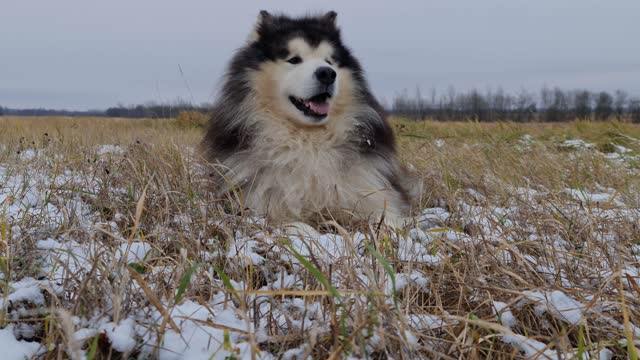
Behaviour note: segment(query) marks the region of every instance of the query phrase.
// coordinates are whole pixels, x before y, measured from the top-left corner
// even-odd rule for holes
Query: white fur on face
[[[333,47],[328,42],[322,42],[315,48],[311,46],[301,38],[296,38],[289,41],[288,47],[289,53],[288,59],[298,56],[303,60],[298,64],[290,64],[284,61],[279,66],[281,73],[275,80],[278,84],[279,94],[287,104],[286,109],[289,114],[295,119],[305,125],[323,125],[327,122],[330,115],[321,120],[310,118],[306,116],[295,107],[289,100],[289,96],[293,96],[300,99],[307,99],[319,94],[321,92],[321,87],[314,74],[319,67],[329,67],[338,72],[335,66],[328,63],[334,51]],[[339,80],[337,77],[335,83],[330,86],[333,94],[329,102],[331,106],[334,100],[338,95],[338,86]]]

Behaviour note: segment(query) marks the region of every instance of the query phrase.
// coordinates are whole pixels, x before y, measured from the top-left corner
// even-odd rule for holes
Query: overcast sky
[[[164,102],[180,98],[198,103],[212,100],[229,57],[246,39],[260,9],[298,14],[308,11],[336,10],[345,41],[362,61],[375,94],[388,100],[405,88],[413,92],[418,85],[426,92],[433,88],[444,92],[450,85],[460,90],[502,87],[511,93],[523,88],[537,91],[543,85],[596,90],[623,89],[640,96],[640,0],[542,0],[380,1],[376,0],[322,1],[282,0],[274,1],[216,1],[120,0],[98,1],[76,0],[2,0],[0,7],[0,105],[14,107],[43,107],[75,109],[105,108],[119,102],[127,104],[154,101]]]

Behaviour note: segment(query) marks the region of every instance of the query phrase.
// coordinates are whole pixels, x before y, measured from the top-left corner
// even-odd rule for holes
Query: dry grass
[[[230,214],[207,191],[209,171],[194,158],[193,150],[203,130],[170,120],[149,120],[0,117],[0,182],[0,226],[3,252],[0,260],[2,297],[15,296],[17,281],[26,277],[41,279],[43,302],[3,301],[0,325],[11,327],[18,338],[41,343],[40,358],[72,358],[79,354],[92,358],[170,357],[173,343],[184,344],[208,332],[208,355],[214,358],[273,357],[292,358],[339,358],[349,355],[362,358],[518,358],[522,357],[563,358],[608,354],[616,358],[633,358],[640,336],[640,286],[640,126],[621,123],[501,124],[410,122],[395,119],[401,157],[422,173],[426,185],[421,208],[429,208],[415,229],[397,232],[367,224],[357,229],[335,229],[339,236],[316,239],[290,237],[252,217]],[[123,349],[114,344],[109,328],[127,321],[133,318],[135,345]],[[587,150],[560,146],[567,139],[581,139],[595,145]]]

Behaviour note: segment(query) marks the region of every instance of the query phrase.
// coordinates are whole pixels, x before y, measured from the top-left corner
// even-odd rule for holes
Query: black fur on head
[[[255,35],[247,50],[255,56],[251,58],[259,63],[266,60],[285,59],[288,55],[287,44],[290,39],[298,37],[303,39],[312,46],[317,46],[323,41],[329,42],[335,49],[334,57],[339,66],[349,68],[358,74],[362,71],[360,65],[352,55],[349,49],[343,45],[339,29],[336,24],[337,13],[332,11],[320,16],[308,16],[296,18],[292,18],[285,15],[273,15],[263,10],[259,15],[255,30]]]
[[[298,37],[315,46],[325,41],[333,45],[335,66],[349,69],[356,84],[355,90],[359,92],[355,97],[363,105],[373,110],[382,120],[377,122],[364,120],[358,128],[358,134],[354,134],[354,141],[361,141],[357,145],[361,152],[372,155],[393,153],[395,149],[393,131],[385,119],[384,111],[369,90],[360,64],[341,40],[340,31],[336,24],[337,12],[330,11],[322,15],[298,17],[294,18],[280,14],[274,15],[264,10],[259,13],[253,34],[248,43],[237,51],[229,65],[223,87],[213,111],[208,130],[203,143],[206,153],[210,160],[223,160],[234,153],[248,148],[257,129],[243,126],[249,122],[236,120],[240,117],[246,117],[251,115],[244,112],[242,104],[250,92],[252,85],[247,74],[260,69],[260,65],[265,62],[285,59],[289,56],[287,46],[289,40]]]

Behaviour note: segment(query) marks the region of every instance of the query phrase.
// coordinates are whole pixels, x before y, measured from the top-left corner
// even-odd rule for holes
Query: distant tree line
[[[19,116],[83,116],[106,117],[139,118],[175,118],[180,113],[184,111],[193,111],[207,114],[212,106],[208,104],[194,105],[190,103],[182,101],[177,101],[172,103],[163,103],[163,104],[152,102],[140,105],[125,105],[119,104],[106,110],[89,110],[85,111],[63,110],[40,108],[14,109],[0,106],[0,116],[6,115]]]
[[[618,90],[611,94],[605,91],[595,92],[584,90],[565,90],[545,87],[537,94],[523,90],[516,94],[507,94],[501,88],[481,92],[477,90],[458,92],[453,88],[442,94],[438,94],[433,90],[425,96],[418,87],[412,96],[405,91],[394,98],[390,111],[394,114],[415,119],[431,118],[440,121],[464,120],[489,121],[508,121],[524,122],[535,121],[558,122],[578,119],[605,120],[613,118],[622,120],[626,119],[640,123],[640,98],[632,98],[624,90]]]
[[[143,105],[119,105],[109,108],[104,112],[105,116],[111,117],[134,118],[174,118],[178,116],[178,114],[184,111],[193,111],[207,114],[211,109],[211,105],[206,103],[199,105],[194,105],[188,102],[181,101],[177,102],[164,104],[151,102]]]
[[[446,92],[438,94],[435,89],[424,95],[418,87],[412,95],[405,90],[394,98],[391,105],[387,106],[392,114],[403,116],[418,120],[428,118],[440,121],[471,120],[482,121],[504,121],[527,122],[535,121],[558,122],[579,119],[601,120],[612,119],[629,120],[640,123],[640,98],[629,96],[627,92],[620,90],[610,93],[605,91],[597,92],[586,90],[568,90],[544,87],[537,93],[522,90],[515,94],[508,94],[500,88],[481,92],[477,90],[458,92],[451,86]],[[195,105],[179,99],[171,103],[159,103],[151,102],[139,105],[117,105],[104,110],[72,111],[40,108],[24,109],[14,109],[0,106],[0,115],[29,116],[83,116],[135,118],[175,118],[182,112],[197,112],[205,114],[210,113],[211,105],[206,103]]]
[[[10,116],[105,116],[104,111],[100,110],[75,111],[71,110],[62,110],[54,109],[38,108],[16,109],[5,107],[0,106],[0,116],[6,115]]]

